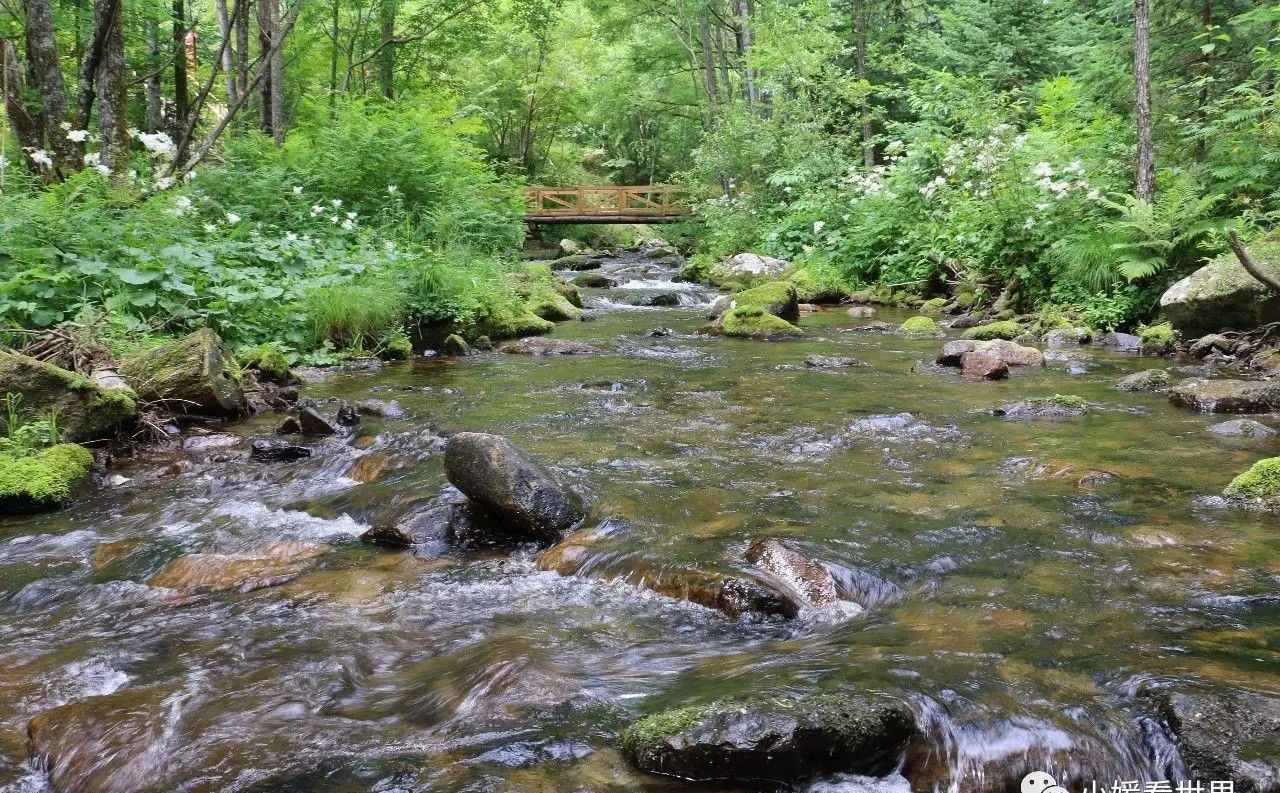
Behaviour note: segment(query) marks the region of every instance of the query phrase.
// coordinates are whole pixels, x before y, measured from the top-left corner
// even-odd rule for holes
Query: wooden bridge
[[[674,222],[689,214],[689,209],[681,200],[687,193],[685,189],[669,186],[649,185],[645,186],[573,187],[529,187],[524,190],[525,207],[525,222],[531,225],[539,224],[594,223],[620,224],[637,223],[644,224]]]

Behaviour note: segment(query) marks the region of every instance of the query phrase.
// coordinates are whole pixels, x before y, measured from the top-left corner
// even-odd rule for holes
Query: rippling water
[[[704,306],[620,310],[628,294],[657,291],[651,271],[587,295],[591,322],[559,324],[554,336],[595,342],[601,355],[534,358],[496,353],[340,375],[308,388],[307,396],[397,399],[409,419],[366,419],[357,439],[319,442],[314,458],[283,466],[248,462],[244,447],[166,454],[118,467],[129,483],[96,489],[62,512],[0,522],[0,791],[50,791],[47,774],[27,761],[26,730],[30,718],[62,703],[87,703],[77,722],[85,748],[71,777],[77,790],[216,791],[682,791],[692,787],[630,771],[612,744],[629,719],[672,705],[778,690],[800,692],[845,686],[899,692],[910,700],[928,737],[908,760],[917,790],[1003,789],[1008,777],[1047,766],[1079,778],[1164,778],[1180,761],[1134,698],[1143,686],[1206,681],[1279,694],[1280,606],[1263,597],[1280,583],[1275,525],[1206,501],[1275,442],[1221,438],[1205,431],[1214,419],[1172,409],[1161,397],[1112,390],[1120,375],[1159,363],[1083,348],[1078,359],[996,383],[969,384],[927,365],[940,342],[843,331],[860,324],[836,308],[803,318],[806,338],[776,344],[699,336]],[[363,546],[360,532],[438,495],[445,484],[437,429],[476,429],[508,435],[590,498],[590,527],[609,517],[624,523],[576,578],[536,569],[534,549],[473,554],[442,547],[418,555]],[[633,583],[692,570],[740,570],[751,538],[777,536],[839,570],[889,581],[895,594],[848,619],[734,619]],[[251,552],[285,539],[333,545],[316,568],[280,586],[188,598],[143,582],[184,552]],[[1071,393],[1090,400],[1089,415],[1065,421],[1008,421],[987,412],[1001,400]],[[902,793],[908,782],[844,776],[817,781],[809,790]],[[871,366],[824,371],[803,365],[808,354],[857,356]],[[356,482],[351,467],[370,454],[392,462],[376,483]],[[1114,473],[1111,483],[1084,489],[1076,481],[1091,469]],[[229,428],[243,437],[271,430],[274,416]],[[708,294],[676,284],[679,302],[705,304]]]

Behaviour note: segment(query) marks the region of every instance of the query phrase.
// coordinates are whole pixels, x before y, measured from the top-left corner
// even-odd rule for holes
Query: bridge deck
[[[524,190],[525,206],[525,222],[533,224],[574,223],[658,223],[673,222],[688,214],[689,210],[679,199],[687,192],[681,188],[650,185],[645,186],[591,187],[531,187]]]

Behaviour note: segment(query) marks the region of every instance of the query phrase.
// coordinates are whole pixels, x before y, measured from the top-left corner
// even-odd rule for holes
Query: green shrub
[[[1165,322],[1153,325],[1140,327],[1138,333],[1141,340],[1141,348],[1143,352],[1155,354],[1163,354],[1173,350],[1176,339],[1176,334],[1170,322]]]

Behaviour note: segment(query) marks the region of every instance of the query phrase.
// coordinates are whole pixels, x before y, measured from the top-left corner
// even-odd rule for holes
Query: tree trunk
[[[270,66],[270,56],[273,40],[273,16],[271,12],[272,0],[258,0],[259,46],[262,63],[263,75],[260,85],[260,123],[262,131],[268,135],[274,137],[273,122],[273,76]]]
[[[737,40],[738,44],[738,53],[740,58],[746,99],[749,107],[754,107],[758,100],[755,75],[755,71],[750,65],[750,54],[753,42],[753,33],[751,25],[752,8],[746,0],[737,0],[738,30]]]
[[[1155,193],[1155,157],[1153,137],[1150,67],[1150,17],[1149,0],[1134,0],[1134,73],[1136,85],[1135,115],[1138,135],[1135,191],[1138,198],[1152,203]]]
[[[381,50],[379,54],[379,68],[380,86],[383,96],[388,99],[394,99],[395,44],[390,43],[394,37],[397,8],[397,0],[380,0],[380,17]]]
[[[262,0],[270,7],[272,47],[269,62],[271,89],[271,104],[270,109],[272,133],[277,146],[283,145],[285,130],[283,115],[284,82],[284,61],[283,42],[284,32],[281,25],[280,10],[280,0]]]
[[[48,148],[54,162],[54,170],[60,178],[79,168],[82,160],[82,148],[68,139],[60,125],[69,119],[68,97],[60,68],[51,7],[48,0],[29,0],[25,3],[26,17],[27,70],[31,87],[41,98],[41,109],[37,117],[40,143],[36,148]]]
[[[853,23],[855,42],[857,78],[865,85],[867,81],[867,23],[866,0],[853,0]],[[864,164],[868,169],[875,165],[875,154],[872,142],[872,130],[869,101],[864,99],[861,109],[862,120],[861,133]]]
[[[228,106],[234,104],[236,99],[238,86],[234,65],[235,61],[235,52],[231,42],[234,35],[228,11],[227,0],[216,0],[215,5],[220,35],[224,42],[221,61],[221,67],[224,73]]]
[[[148,132],[156,132],[162,129],[163,121],[161,76],[163,57],[159,43],[159,23],[153,19],[147,19],[146,25],[147,64],[148,72],[145,81],[145,127]]]
[[[43,147],[41,124],[40,119],[31,113],[24,100],[25,85],[15,46],[10,41],[0,39],[0,80],[3,90],[3,98],[10,126],[17,137],[19,145],[23,148],[38,149]],[[52,173],[47,173],[46,178],[51,177]]]
[[[1201,84],[1197,97],[1197,119],[1202,127],[1208,120],[1209,82],[1212,72],[1212,66],[1213,54],[1211,50],[1202,50],[1200,60]],[[1212,0],[1204,0],[1201,13],[1201,22],[1206,36],[1213,29],[1213,7]],[[1206,139],[1202,136],[1197,138],[1195,146],[1194,155],[1197,162],[1203,162],[1207,153]]]
[[[121,4],[107,0],[96,0],[94,8],[96,28],[102,31],[102,49],[94,82],[98,107],[101,163],[110,168],[114,178],[121,178],[127,172],[129,161],[128,140],[126,66],[124,53],[123,12]]]
[[[719,92],[717,86],[715,66],[715,56],[712,47],[710,24],[706,11],[699,15],[699,34],[704,64],[704,77],[710,106],[714,116],[714,109],[719,103]]]
[[[730,74],[730,62],[729,51],[725,41],[725,32],[722,27],[716,26],[714,33],[715,48],[718,56],[720,75],[720,88],[727,104],[732,102],[734,92]]]
[[[175,119],[179,128],[184,127],[188,118],[190,107],[189,89],[187,76],[186,29],[186,20],[184,0],[173,0],[172,5],[173,66],[174,72],[174,105]]]
[[[249,34],[251,10],[251,0],[236,0],[239,10],[236,16],[236,44],[235,48],[236,58],[237,90],[237,98],[240,99],[246,96],[249,90],[249,61],[250,55]]]
[[[340,47],[339,43],[340,29],[340,0],[332,0],[332,8],[331,29],[332,47],[330,57],[329,103],[331,114],[336,110],[337,81]]]

